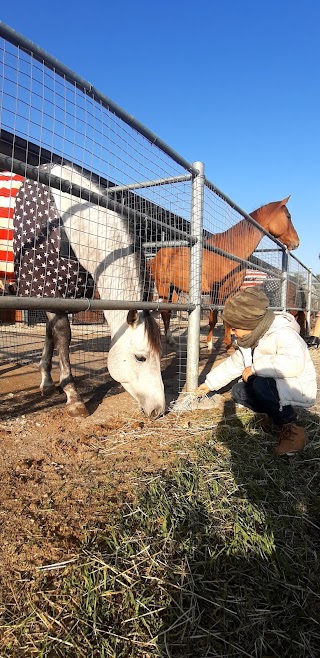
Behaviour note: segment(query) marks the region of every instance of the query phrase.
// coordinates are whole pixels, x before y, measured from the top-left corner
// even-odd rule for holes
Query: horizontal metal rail
[[[77,299],[54,298],[54,299],[34,297],[24,297],[5,295],[0,298],[0,308],[16,310],[36,310],[55,311],[76,312],[92,310],[92,311],[105,310],[128,310],[135,309],[152,311],[171,310],[180,310],[191,311],[195,309],[195,305],[187,303],[182,304],[163,302],[153,302],[114,300],[91,300],[87,298]]]
[[[178,176],[145,181],[141,182],[134,183],[126,185],[116,185],[111,188],[112,193],[130,190],[142,189],[146,188],[166,185],[176,183],[190,181],[192,177],[190,173],[186,175]]]
[[[48,172],[42,171],[37,167],[30,165],[4,154],[0,154],[0,167],[4,169],[39,182],[63,192],[69,193],[76,197],[113,211],[133,221],[138,219],[149,222],[181,238],[185,239],[191,244],[195,239],[187,233],[168,224],[145,213],[132,209],[125,205],[117,202],[108,195],[113,194],[114,188],[108,188],[107,195],[97,193],[74,183],[67,179],[63,179]]]
[[[90,83],[78,75],[69,68],[31,41],[19,33],[0,21],[0,36],[33,57],[36,60],[44,64],[58,74],[74,84],[94,100],[99,102],[103,107],[112,112],[132,128],[136,130],[152,144],[158,147],[178,164],[185,169],[196,175],[198,171],[194,169],[193,165],[182,157],[154,133],[109,98],[103,94]]]

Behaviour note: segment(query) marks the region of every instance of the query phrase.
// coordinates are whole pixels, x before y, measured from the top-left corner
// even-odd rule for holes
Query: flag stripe
[[[2,228],[1,226],[0,231],[0,240],[4,241],[8,241],[12,242],[13,238],[13,229],[9,228]]]
[[[5,263],[14,261],[13,251],[3,250],[0,249],[0,262]]]

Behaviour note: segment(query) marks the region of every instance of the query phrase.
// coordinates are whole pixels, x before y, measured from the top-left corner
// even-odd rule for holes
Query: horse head
[[[288,197],[280,201],[270,203],[264,210],[268,210],[268,223],[265,227],[271,235],[277,238],[290,250],[296,249],[299,245],[299,237],[292,223],[291,216],[286,206],[286,204],[290,198],[290,195]]]
[[[130,310],[127,315],[126,320],[113,337],[108,358],[108,370],[112,377],[121,384],[138,402],[142,411],[148,416],[156,418],[165,412],[165,399],[163,382],[161,377],[160,362],[161,349],[160,330],[158,325],[150,313],[143,311]]]

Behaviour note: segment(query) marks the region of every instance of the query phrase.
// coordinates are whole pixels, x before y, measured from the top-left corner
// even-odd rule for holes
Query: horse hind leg
[[[224,323],[224,339],[223,341],[225,345],[227,350],[229,350],[230,349],[232,345],[231,328],[227,323]]]
[[[165,336],[166,341],[171,347],[175,347],[176,343],[172,335],[170,328],[171,311],[166,311],[164,309],[161,313],[162,318],[164,326]]]
[[[213,353],[213,331],[215,326],[216,326],[218,316],[218,312],[216,309],[212,310],[212,308],[209,312],[209,317],[208,321],[209,325],[209,330],[206,339],[209,353]]]
[[[52,378],[51,374],[52,366],[52,360],[54,348],[54,342],[51,324],[48,313],[48,317],[46,325],[46,331],[44,347],[43,349],[39,367],[40,367],[41,378],[40,389],[43,396],[49,396],[53,393],[55,389],[55,385]]]
[[[172,334],[170,329],[171,311],[163,310],[161,314],[164,326],[165,336],[166,341],[171,347],[176,348],[176,342]],[[171,293],[171,290],[167,299],[168,302],[177,303],[179,300],[179,295],[174,289]]]
[[[65,312],[53,314],[48,314],[49,320],[47,324],[46,343],[40,364],[40,368],[42,376],[41,389],[44,395],[48,388],[51,382],[53,386],[51,374],[51,367],[53,350],[55,347],[58,353],[60,369],[60,386],[68,398],[66,402],[68,413],[73,416],[87,416],[88,412],[85,406],[76,390],[71,370],[70,357],[69,349],[71,340],[71,332],[69,320]]]

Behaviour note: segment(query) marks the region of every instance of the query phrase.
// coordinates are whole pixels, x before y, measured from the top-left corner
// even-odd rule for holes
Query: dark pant
[[[247,383],[243,382],[239,382],[232,387],[231,395],[234,401],[258,413],[264,413],[268,414],[276,425],[280,427],[287,423],[294,422],[296,419],[295,411],[291,405],[283,406],[280,411],[280,403],[277,389],[275,379],[267,377],[251,376]]]

